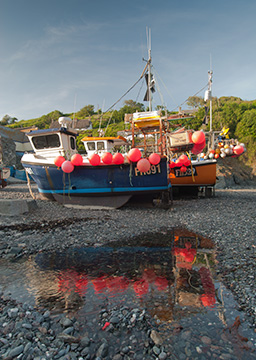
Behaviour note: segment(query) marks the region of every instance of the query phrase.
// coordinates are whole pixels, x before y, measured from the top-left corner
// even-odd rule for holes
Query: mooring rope
[[[35,200],[36,200],[36,198],[33,193],[32,191],[31,184],[30,180],[29,175],[26,168],[25,169],[26,177],[27,179],[27,183],[31,197]]]

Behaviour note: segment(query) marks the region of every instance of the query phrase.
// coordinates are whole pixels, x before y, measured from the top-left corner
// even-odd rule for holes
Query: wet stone
[[[22,345],[20,345],[10,350],[8,354],[8,357],[13,358],[17,356],[23,352],[24,348],[24,346]]]
[[[120,320],[117,316],[114,316],[110,318],[110,323],[114,324],[118,324]]]
[[[103,343],[102,343],[98,349],[96,354],[98,358],[99,357],[103,357],[103,359],[106,355],[107,357],[108,351],[108,346],[105,342]]]
[[[159,354],[158,359],[161,360],[166,360],[168,356],[166,352],[163,351]]]
[[[185,347],[185,352],[188,357],[190,357],[192,354],[191,350],[187,347]]]
[[[80,340],[80,343],[81,347],[86,347],[90,344],[90,340],[87,336],[83,336]]]
[[[74,331],[74,327],[72,326],[70,327],[69,327],[63,330],[63,334],[65,334],[69,335],[73,333]]]
[[[122,360],[123,359],[122,355],[118,354],[117,354],[113,356],[113,360]]]
[[[73,325],[73,322],[68,318],[62,318],[60,322],[63,327],[67,328]]]
[[[150,337],[155,344],[156,345],[161,345],[163,342],[163,340],[159,333],[154,330],[152,330],[150,334]]]
[[[204,344],[209,345],[213,342],[212,341],[209,337],[205,336],[202,336],[201,340]]]
[[[153,350],[154,354],[158,356],[160,353],[160,349],[155,345],[153,348]]]
[[[87,356],[90,352],[90,351],[89,347],[85,347],[81,352],[82,357],[83,356]]]

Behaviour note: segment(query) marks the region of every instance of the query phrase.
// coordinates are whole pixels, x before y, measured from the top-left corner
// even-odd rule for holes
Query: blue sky
[[[256,100],[256,20],[256,1],[252,0],[192,0],[117,0],[0,0],[0,119],[7,114],[15,117],[19,120],[35,118],[56,110],[66,113],[77,111],[86,105],[93,104],[96,111],[99,107],[105,111],[121,97],[139,78],[145,65],[142,59],[147,57],[147,45],[146,28],[151,28],[152,46],[152,60],[160,95],[156,94],[153,99],[153,107],[163,102],[169,110],[174,110],[190,96],[194,95],[207,84],[211,58],[213,74],[212,96],[238,96],[245,100]],[[139,83],[114,109],[122,108],[124,99],[132,99],[142,103],[145,91]],[[205,96],[203,91],[197,95]]]

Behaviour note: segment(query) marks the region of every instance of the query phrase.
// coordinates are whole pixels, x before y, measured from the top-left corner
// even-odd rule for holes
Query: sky
[[[176,110],[181,104],[183,109],[188,109],[186,101],[189,97],[195,95],[204,97],[204,92],[207,88],[209,70],[213,70],[212,95],[217,97],[226,96],[236,96],[246,100],[256,100],[256,19],[256,0],[128,0],[0,0],[0,120],[6,115],[22,120],[34,119],[57,109],[64,114],[76,112],[87,105],[94,105],[94,109],[105,111],[122,98],[113,108],[117,110],[124,105],[125,100],[132,100],[143,103],[145,91],[145,80],[140,81],[126,96],[122,97],[139,79],[145,66],[148,55],[147,29],[151,30],[151,50],[153,70],[157,90],[152,99],[153,108],[159,105],[166,106],[169,111]]]

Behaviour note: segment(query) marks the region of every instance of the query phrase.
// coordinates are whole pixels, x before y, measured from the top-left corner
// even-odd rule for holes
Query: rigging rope
[[[196,93],[194,95],[190,96],[191,97],[195,96],[205,89],[207,86],[208,88],[208,83]],[[189,97],[188,97],[185,101],[178,106],[176,107],[172,110],[170,111],[172,112],[176,110],[174,109],[178,109],[177,108],[182,106],[183,105],[188,101]]]
[[[148,61],[147,64],[144,69],[141,76],[140,77],[124,94],[110,107],[103,113],[102,112],[102,116],[109,111],[124,97],[139,83],[144,76],[144,74],[148,65]],[[111,119],[110,117],[109,123],[108,121],[107,128]],[[107,129],[106,127],[105,132],[106,134]],[[112,111],[111,117],[112,117],[113,112]]]
[[[174,102],[176,102],[176,101],[172,95],[169,91],[167,87],[159,75],[155,68],[156,67],[151,66],[154,68],[154,71],[157,75],[160,80],[164,86],[167,92]]]
[[[163,96],[160,90],[160,88],[158,84],[157,78],[154,76],[155,82],[156,87],[159,94],[161,100],[161,104],[164,109],[166,109],[166,104],[165,106]]]
[[[141,75],[141,76],[135,83],[135,84],[130,87],[116,102],[110,107],[105,111],[105,113],[112,109],[117,103],[131,91],[139,82],[143,77],[143,75]]]
[[[156,73],[158,77],[161,81],[165,88],[167,92],[175,103],[176,101],[173,96],[169,93],[168,89],[163,81],[156,70],[155,67],[152,66],[153,69],[154,67],[154,72]],[[186,103],[188,101],[189,97],[184,101],[184,102],[179,105],[178,105],[172,110],[171,111],[171,112],[176,110],[176,109],[180,107]],[[208,87],[208,82],[207,84],[193,95],[191,96],[196,96],[198,94],[206,88]]]
[[[140,90],[139,88],[138,94],[136,98],[136,102],[137,102],[139,97],[142,90],[143,85],[143,81],[141,84]]]

